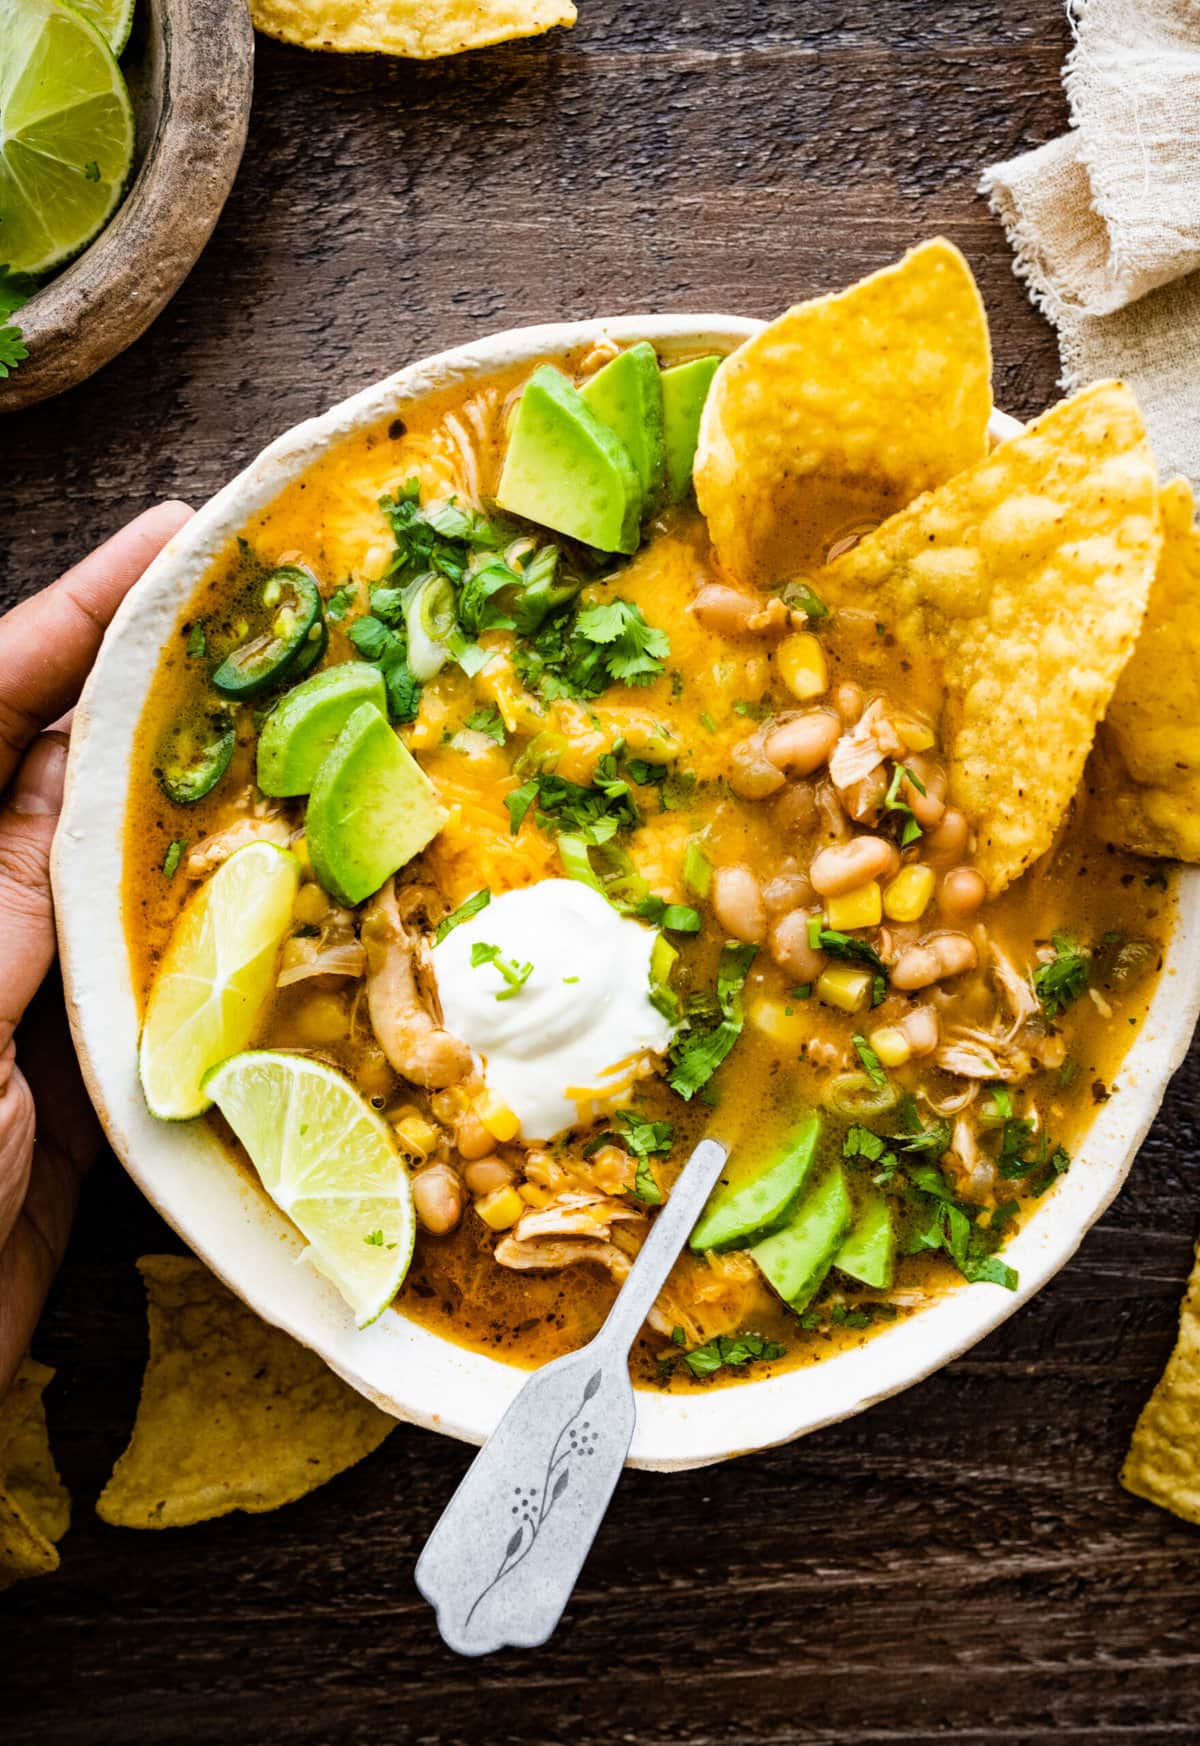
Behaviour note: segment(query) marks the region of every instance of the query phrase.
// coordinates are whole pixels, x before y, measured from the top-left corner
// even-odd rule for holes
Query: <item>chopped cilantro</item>
[[[788,606],[804,612],[811,623],[817,622],[829,616],[830,608],[808,584],[801,582],[791,582],[782,590],[782,597]]]
[[[922,830],[910,805],[901,796],[901,787],[905,778],[919,794],[925,795],[926,788],[909,766],[897,762],[883,803],[884,810],[894,812],[902,816],[904,820],[899,845],[905,849],[922,836]]]
[[[162,873],[168,879],[173,879],[181,863],[183,855],[188,847],[186,839],[176,839],[171,842],[166,852],[162,866]]]
[[[821,925],[819,917],[811,917],[809,923],[809,939],[814,948],[821,950],[838,959],[862,962],[870,967],[887,982],[887,967],[880,956],[868,942]]]
[[[506,730],[503,718],[498,707],[492,705],[487,707],[479,707],[468,717],[465,724],[467,729],[485,734],[502,747],[506,741]]]
[[[856,1033],[852,1039],[853,1045],[865,1072],[873,1085],[880,1087],[887,1085],[887,1076],[877,1053],[862,1035]]]
[[[1051,937],[1055,955],[1052,960],[1039,966],[1033,974],[1034,988],[1047,1018],[1053,1020],[1087,990],[1090,978],[1090,957],[1069,934],[1057,932]]]
[[[712,715],[707,711],[702,711],[698,718],[702,726],[711,734],[715,734],[718,730],[718,724]]]
[[[639,917],[648,921],[654,926],[664,928],[670,931],[694,934],[700,931],[702,919],[698,911],[688,906],[667,903],[659,896],[649,895],[635,906],[634,913]]]
[[[381,1228],[377,1228],[364,1236],[364,1243],[370,1246],[383,1247],[384,1241],[384,1236]]]
[[[741,991],[757,950],[755,944],[730,944],[723,947],[717,974],[716,1007],[720,1015],[717,1024],[698,1029],[692,1021],[699,1013],[690,1013],[687,1024],[678,1034],[670,1049],[668,1083],[687,1102],[705,1085],[728,1055],[741,1033],[744,1021],[741,998]]]
[[[671,649],[667,633],[647,624],[639,607],[618,597],[610,602],[592,606],[580,611],[576,620],[576,634],[592,644],[606,646],[604,665],[611,679],[635,685],[647,684],[663,671],[665,659]]]
[[[467,899],[440,922],[435,932],[435,944],[439,944],[458,926],[482,911],[491,902],[491,891],[486,887],[480,889]]]
[[[357,599],[357,590],[351,582],[336,587],[325,604],[325,617],[333,622],[340,622],[355,606]]]
[[[518,642],[514,655],[514,667],[524,686],[546,700],[595,697],[613,683],[646,685],[662,673],[670,645],[666,632],[648,625],[640,609],[631,602],[618,598],[576,610],[571,607],[550,616],[533,635]]]
[[[471,947],[471,965],[475,968],[490,964],[497,970],[507,986],[495,993],[497,1002],[514,998],[520,993],[534,970],[531,962],[519,964],[514,960],[507,960],[502,957],[499,946],[477,940]]]
[[[191,625],[186,642],[186,655],[190,658],[202,658],[207,654],[208,648],[205,623],[203,619],[198,619]]]
[[[506,796],[504,802],[509,813],[511,834],[516,835],[532,804],[537,803],[536,821],[543,830],[556,833],[569,832],[586,844],[605,844],[621,830],[636,826],[641,821],[626,783],[617,776],[615,755],[609,754],[598,762],[595,773],[597,780],[592,786],[580,785],[548,772],[532,777]]]
[[[760,701],[738,700],[733,705],[734,712],[741,717],[759,721],[763,720],[771,713],[770,706]]]
[[[29,354],[24,342],[21,328],[13,322],[0,326],[0,378],[7,378]]]
[[[704,1345],[684,1354],[684,1362],[694,1378],[707,1379],[722,1367],[741,1367],[755,1360],[770,1361],[783,1357],[787,1351],[783,1345],[752,1333],[735,1336],[720,1335]]]

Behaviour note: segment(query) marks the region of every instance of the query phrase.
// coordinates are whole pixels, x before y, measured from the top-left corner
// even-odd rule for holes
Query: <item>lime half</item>
[[[309,1240],[311,1260],[348,1302],[361,1328],[375,1320],[394,1298],[408,1270],[414,1244],[414,1218],[409,1177],[388,1127],[341,1074],[313,1058],[277,1052],[257,1051],[239,1054],[207,1075],[204,1088],[246,1149],[269,1195]]]
[[[72,0],[75,8],[94,23],[100,31],[115,56],[119,56],[127,43],[131,30],[136,0]]]
[[[234,852],[190,901],[179,918],[149,996],[139,1052],[139,1070],[146,1101],[153,1115],[166,1119],[188,1119],[208,1108],[211,1099],[200,1083],[210,1068],[250,1044],[274,985],[279,948],[291,924],[300,871],[295,856],[273,844],[259,841]]]
[[[0,0],[0,262],[16,272],[43,274],[77,253],[103,228],[119,202],[134,160],[134,120],[126,85],[110,48],[95,25],[61,0]]]

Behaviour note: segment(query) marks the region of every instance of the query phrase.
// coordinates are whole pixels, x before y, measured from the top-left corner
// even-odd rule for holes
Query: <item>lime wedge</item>
[[[93,22],[104,37],[114,56],[120,56],[128,40],[131,30],[136,0],[72,0],[75,9]]]
[[[134,159],[134,120],[126,85],[110,48],[94,24],[61,0],[0,0],[0,261],[16,272],[42,274],[76,254],[103,228],[119,202]]]
[[[155,1116],[172,1121],[201,1114],[212,1100],[200,1083],[210,1068],[246,1047],[252,1039],[274,985],[279,947],[291,924],[299,873],[296,857],[273,844],[258,841],[235,852],[189,902],[177,922],[149,996],[139,1052],[139,1071],[147,1104]]]
[[[312,1262],[345,1298],[361,1328],[375,1320],[396,1296],[412,1257],[415,1227],[409,1176],[387,1125],[340,1073],[310,1057],[267,1051],[240,1054],[216,1067],[206,1078],[205,1089],[247,1151],[269,1195],[308,1239]]]

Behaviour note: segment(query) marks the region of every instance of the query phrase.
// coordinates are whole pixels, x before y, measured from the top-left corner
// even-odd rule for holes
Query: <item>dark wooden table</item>
[[[1126,1190],[1065,1272],[1006,1327],[918,1389],[792,1447],[687,1476],[627,1476],[558,1638],[544,1650],[471,1665],[445,1652],[411,1583],[414,1557],[470,1457],[465,1447],[402,1428],[367,1462],[287,1511],[156,1535],[105,1529],[90,1508],[132,1421],[145,1347],[136,1254],[175,1244],[110,1159],[90,1178],[74,1243],[36,1344],[59,1373],[49,1401],[54,1444],[77,1505],[61,1573],[0,1600],[0,1739],[8,1746],[406,1746],[409,1742],[669,1746],[925,1746],[949,1740],[979,1746],[1190,1746],[1200,1738],[1200,1534],[1120,1492],[1114,1480],[1133,1419],[1168,1353],[1196,1220],[1200,1057],[1177,1080]],[[1069,39],[1059,0],[582,0],[575,31],[426,66],[311,56],[262,41],[250,141],[241,177],[210,247],[168,311],[134,350],[69,397],[0,425],[0,572],[7,601],[33,590],[155,496],[204,498],[284,427],[424,352],[519,322],[645,308],[761,314],[892,260],[916,239],[944,230],[971,258],[991,313],[999,404],[1027,416],[1055,395],[1053,340],[1014,282],[1004,239],[974,189],[981,166],[1052,136],[1067,120],[1058,73]]]

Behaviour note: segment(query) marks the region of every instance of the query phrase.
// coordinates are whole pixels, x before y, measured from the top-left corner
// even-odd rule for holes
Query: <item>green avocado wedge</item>
[[[664,371],[661,377],[664,425],[666,498],[675,504],[685,497],[690,487],[701,416],[712,380],[723,359],[718,355],[709,355]]]
[[[872,1195],[862,1207],[851,1230],[834,1259],[834,1265],[842,1272],[870,1287],[890,1290],[894,1276],[896,1240],[893,1218],[887,1203],[882,1195]]]
[[[276,798],[310,793],[319,769],[351,715],[361,706],[371,703],[386,719],[386,691],[382,675],[378,668],[359,661],[350,661],[322,671],[289,690],[264,721],[257,752],[257,782],[263,793]]]
[[[689,1247],[696,1252],[749,1246],[787,1221],[809,1179],[820,1132],[820,1120],[810,1113],[793,1133],[782,1156],[776,1155],[757,1172],[737,1185],[718,1183],[689,1239]]]
[[[852,1224],[852,1207],[842,1168],[835,1165],[810,1193],[806,1194],[789,1222],[749,1251],[772,1287],[798,1313],[803,1311],[820,1287]]]
[[[392,874],[416,855],[439,831],[447,818],[431,783],[373,702],[359,706],[345,723],[319,769],[310,794],[306,823],[306,840],[310,860],[321,886],[341,903],[353,907],[377,891]]]
[[[638,546],[643,494],[636,467],[618,437],[598,418],[564,374],[546,364],[535,371],[524,388],[514,417],[496,500],[501,508],[605,552],[633,553]]]
[[[630,456],[639,475],[643,496],[643,513],[655,507],[660,500],[665,478],[664,407],[660,373],[654,347],[643,341],[620,353],[581,386],[581,397],[601,421],[614,432]]]

